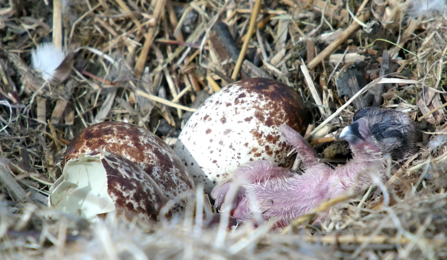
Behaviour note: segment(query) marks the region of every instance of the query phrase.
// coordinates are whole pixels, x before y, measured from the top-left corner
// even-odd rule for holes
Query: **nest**
[[[45,1],[29,0],[23,2],[0,0],[0,34],[3,40],[0,44],[0,250],[6,259],[40,258],[45,259],[287,259],[324,259],[345,258],[368,259],[426,259],[446,258],[447,193],[446,160],[446,76],[443,59],[447,50],[446,1],[357,1],[290,0],[257,2],[241,1],[194,1],[186,3],[167,0],[149,1],[54,1],[52,5]],[[390,165],[390,179],[380,187],[328,201],[282,230],[273,229],[271,221],[256,227],[247,223],[229,232],[225,215],[217,226],[205,228],[202,222],[202,212],[191,205],[182,218],[150,223],[127,223],[110,216],[101,222],[93,223],[46,208],[49,188],[62,171],[65,151],[71,140],[89,125],[104,121],[124,121],[149,129],[168,142],[175,140],[188,117],[205,98],[238,78],[266,77],[278,80],[294,88],[313,112],[314,122],[308,131],[326,137],[334,129],[348,124],[354,111],[368,105],[403,110],[414,119],[423,133],[419,152],[397,168]],[[30,67],[30,53],[39,43],[51,41],[56,45],[63,45],[74,54],[72,75],[62,83],[48,82]],[[343,146],[340,152],[329,150],[321,151],[330,160],[337,154],[347,155]],[[323,223],[312,225],[312,220],[323,214],[328,215]],[[326,142],[323,138],[315,138],[313,146]],[[204,205],[203,196],[197,196],[196,205]],[[253,35],[247,33],[251,27],[257,27]],[[49,220],[48,215],[59,216]]]

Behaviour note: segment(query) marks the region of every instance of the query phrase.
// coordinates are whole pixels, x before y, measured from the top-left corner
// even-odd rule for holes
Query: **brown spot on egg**
[[[265,112],[270,110],[272,119],[277,124],[286,123],[298,132],[303,133],[306,129],[308,122],[307,108],[305,108],[301,98],[292,88],[278,81],[265,78],[254,78],[250,79],[246,79],[232,84],[243,84],[248,93],[259,94],[267,100],[271,101],[264,107]]]
[[[244,102],[243,98],[247,97],[246,96],[246,94],[244,93],[242,93],[238,95],[238,98],[237,96],[234,102],[236,105],[241,104],[245,103]]]
[[[269,148],[271,147],[267,145],[265,146],[265,150],[267,154],[267,155],[272,156],[273,154],[273,152],[271,148]]]
[[[209,134],[213,131],[211,129],[207,129],[206,132],[206,134]]]
[[[266,137],[267,142],[271,143],[275,143],[279,140],[280,136],[278,135],[279,136],[274,136],[270,134],[269,133]]]
[[[222,117],[220,120],[222,124],[225,124],[227,119],[225,118],[227,117]]]
[[[153,219],[157,219],[159,212],[168,200],[161,189],[158,186],[156,182],[139,167],[128,159],[112,153],[107,154],[101,161],[107,173],[107,185],[108,193],[114,202],[118,214],[122,214],[131,219],[136,216],[138,216],[144,220]]]
[[[255,130],[252,130],[252,133],[256,141],[257,139],[258,141],[259,142],[263,136],[263,133],[259,132]]]
[[[249,122],[254,118],[252,117],[247,117],[247,119],[246,117],[244,121]]]
[[[270,127],[275,126],[273,125],[278,125],[274,123],[276,122],[275,121],[274,118],[276,117],[271,116],[266,118],[268,119],[265,121],[265,124]]]

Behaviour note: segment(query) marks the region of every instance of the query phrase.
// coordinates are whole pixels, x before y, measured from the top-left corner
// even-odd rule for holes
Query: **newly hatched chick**
[[[373,171],[383,177],[385,169],[382,158],[384,154],[390,154],[396,160],[402,160],[417,151],[416,145],[418,133],[411,119],[403,113],[391,110],[385,110],[377,108],[365,108],[358,111],[354,116],[352,124],[344,129],[340,136],[348,141],[353,152],[353,159],[343,166],[334,169],[323,163],[318,162],[315,152],[303,137],[287,125],[282,125],[280,129],[290,144],[294,146],[302,160],[305,173],[301,175],[292,172],[288,169],[279,167],[268,161],[258,161],[247,164],[239,168],[230,179],[221,183],[213,189],[211,195],[215,200],[215,206],[224,208],[224,204],[231,203],[231,215],[238,220],[250,219],[256,213],[262,214],[263,219],[267,220],[273,217],[277,221],[277,226],[287,225],[291,220],[300,216],[319,205],[323,200],[333,198],[342,194],[351,188],[358,190],[363,188],[372,183],[368,175]],[[234,201],[230,201],[231,191],[238,188]]]

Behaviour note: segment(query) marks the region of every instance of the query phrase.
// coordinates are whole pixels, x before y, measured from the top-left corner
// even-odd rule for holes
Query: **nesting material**
[[[438,11],[417,18],[411,14],[410,2],[425,4],[434,1],[351,1],[303,0],[263,1],[257,19],[257,31],[250,37],[246,36],[254,2],[244,1],[159,1],[158,9],[148,1],[125,1],[109,2],[70,1],[62,17],[58,17],[44,1],[32,0],[18,6],[15,1],[0,1],[1,27],[3,40],[0,49],[0,156],[8,161],[4,172],[13,182],[0,182],[0,258],[13,259],[346,259],[444,259],[447,254],[447,174],[447,144],[440,135],[446,131],[446,82],[447,21],[440,11],[445,1],[436,1]],[[197,200],[191,200],[184,217],[123,224],[116,219],[88,223],[77,214],[62,214],[52,208],[42,207],[34,195],[48,197],[50,188],[63,173],[66,164],[63,154],[81,131],[101,119],[105,121],[122,121],[143,127],[163,138],[177,138],[185,119],[177,108],[189,110],[200,106],[198,92],[213,93],[211,82],[221,87],[234,82],[231,78],[236,59],[229,57],[226,44],[216,44],[216,27],[219,22],[227,24],[234,45],[240,48],[245,38],[250,43],[239,79],[264,75],[283,82],[302,98],[311,112],[308,118],[312,125],[307,133],[329,126],[331,133],[339,133],[348,125],[357,109],[336,89],[336,80],[353,65],[348,58],[331,64],[330,55],[346,53],[344,58],[354,55],[365,58],[358,66],[365,84],[374,83],[361,98],[370,104],[380,96],[377,107],[404,110],[424,134],[424,139],[418,141],[419,153],[400,163],[385,160],[387,181],[381,186],[368,187],[366,191],[323,202],[282,230],[271,231],[271,220],[254,227],[246,222],[230,232],[227,228],[231,222],[223,215],[219,218],[223,223],[209,229],[203,225],[212,207],[201,190],[194,190]],[[52,22],[62,23],[63,42],[79,50],[75,56],[76,68],[69,79],[59,84],[43,84],[40,76],[33,72],[30,49],[52,36]],[[301,66],[308,65],[313,86],[305,84]],[[380,77],[399,78],[380,87],[373,82]],[[147,33],[153,24],[160,25],[156,40]],[[330,110],[328,122],[323,121],[319,108]],[[317,226],[308,224],[323,215],[327,218]],[[329,164],[337,168],[346,158],[336,159]],[[310,91],[320,95],[321,104],[316,104]],[[365,85],[357,78],[351,84],[361,88]],[[143,72],[141,79],[133,73],[136,69]],[[326,144],[319,144],[315,149],[320,153]],[[98,152],[117,153],[98,147]],[[49,214],[54,217],[50,220],[44,218]],[[327,40],[324,35],[333,33]],[[387,51],[390,59],[384,59]],[[234,129],[243,129],[243,124]]]

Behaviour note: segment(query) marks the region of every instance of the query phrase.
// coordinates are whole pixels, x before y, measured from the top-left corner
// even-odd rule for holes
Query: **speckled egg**
[[[292,148],[278,129],[281,124],[286,124],[302,134],[304,133],[309,120],[307,111],[300,96],[290,87],[278,81],[262,78],[255,78],[240,81],[226,86],[206,100],[191,117],[183,129],[176,144],[174,149],[188,169],[197,184],[203,184],[207,193],[220,181],[226,178],[236,169],[243,164],[251,161],[262,160],[270,160],[281,166],[287,166],[291,164],[292,158],[288,158],[287,154]]]
[[[106,122],[90,126],[81,132],[71,143],[66,152],[64,172],[53,189],[50,199],[50,205],[59,209],[65,209],[69,212],[76,210],[84,211],[86,216],[90,216],[97,212],[101,215],[104,210],[112,211],[112,204],[124,211],[128,208],[128,213],[140,215],[142,208],[147,208],[149,218],[153,218],[156,211],[160,209],[162,203],[171,200],[175,202],[171,213],[182,213],[188,199],[183,196],[183,192],[190,192],[196,189],[192,178],[184,164],[169,146],[158,137],[146,129],[120,122]],[[93,199],[83,207],[70,205],[69,203],[85,203],[76,199],[78,197],[92,198],[96,195],[102,198],[96,205]],[[63,198],[64,194],[70,194],[71,198]],[[146,176],[141,176],[142,171]],[[57,203],[53,201],[62,201]]]
[[[182,192],[195,189],[194,182],[187,169],[178,157],[168,145],[157,136],[146,129],[120,122],[103,122],[89,127],[80,133],[71,143],[66,152],[65,161],[76,158],[81,154],[92,152],[101,148],[107,151],[121,156],[137,164],[148,174],[154,179],[164,193],[169,199],[173,199]]]

